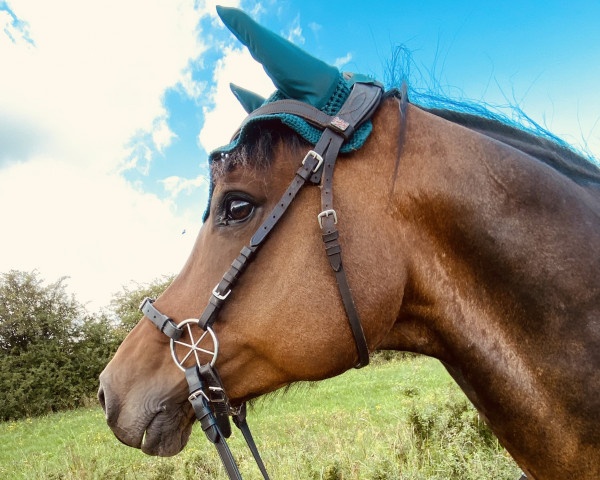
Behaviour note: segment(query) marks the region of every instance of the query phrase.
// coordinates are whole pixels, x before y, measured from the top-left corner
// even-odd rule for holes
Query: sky
[[[231,81],[266,97],[275,89],[261,67],[220,23],[212,0],[0,0],[0,272],[37,270],[48,283],[66,275],[68,290],[92,312],[100,311],[124,285],[141,284],[181,270],[200,228],[208,194],[208,152],[227,142],[245,115],[228,88]],[[321,0],[221,0],[220,5],[240,7],[264,25],[341,70],[369,74],[384,82],[389,80],[389,64],[398,46],[411,54],[410,86],[416,90],[434,89],[436,93],[498,107],[515,104],[532,119],[576,148],[600,159],[600,1],[431,1],[325,2]]]

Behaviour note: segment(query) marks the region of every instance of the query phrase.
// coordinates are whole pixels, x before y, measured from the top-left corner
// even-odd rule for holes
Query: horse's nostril
[[[115,426],[118,420],[120,412],[120,403],[118,398],[111,389],[110,384],[105,381],[101,381],[97,396],[100,404],[105,413],[106,419],[109,426]]]
[[[101,385],[98,391],[98,399],[101,405],[102,409],[106,412],[106,406],[104,390],[102,386]]]

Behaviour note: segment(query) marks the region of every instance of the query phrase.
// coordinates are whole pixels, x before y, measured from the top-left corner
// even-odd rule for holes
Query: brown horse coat
[[[600,177],[590,165],[588,181],[566,173],[505,142],[409,104],[403,122],[396,98],[388,98],[374,117],[374,131],[359,152],[339,157],[335,172],[334,193],[346,269],[370,349],[392,349],[418,352],[440,359],[530,479],[600,479]],[[305,187],[239,282],[214,327],[221,344],[217,366],[233,403],[242,402],[300,380],[318,380],[339,374],[356,363],[356,348],[320,238],[316,215],[319,211],[319,188]],[[191,256],[174,282],[154,305],[177,321],[200,315],[215,284],[285,190],[307,149],[297,142],[280,141],[274,148],[272,160],[265,167],[256,162],[239,163],[216,176],[209,220],[202,227]],[[184,378],[170,358],[166,338],[145,318],[129,335],[101,376],[101,394],[110,427],[123,442],[160,456],[176,454],[186,443],[195,417],[188,404]],[[234,192],[241,192],[256,205],[250,220],[235,224],[219,224],[224,202]]]

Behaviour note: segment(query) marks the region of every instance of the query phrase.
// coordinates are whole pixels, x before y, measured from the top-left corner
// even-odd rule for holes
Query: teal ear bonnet
[[[277,88],[276,92],[261,103],[261,97],[241,88],[232,85],[232,91],[249,114],[262,105],[276,101],[289,98],[307,103],[330,115],[335,115],[346,101],[355,82],[375,82],[364,75],[341,74],[338,69],[310,55],[290,42],[260,25],[243,12],[237,9],[217,6],[217,11],[220,17],[229,30],[247,47],[255,60],[262,64],[266,72]],[[256,122],[277,119],[296,132],[309,143],[316,144],[322,132],[298,117],[288,114],[274,114],[255,117],[243,127],[240,133],[230,144],[216,149],[213,153],[229,153],[247,139],[250,126]],[[358,149],[362,146],[372,130],[372,124],[367,122],[354,133],[351,139],[342,146],[341,151],[347,153]]]
[[[245,142],[249,136],[248,134],[253,124],[266,120],[278,119],[282,123],[292,129],[308,142],[314,145],[317,143],[322,133],[322,131],[311,125],[304,120],[296,116],[289,114],[272,114],[258,116],[246,123],[242,128],[238,136],[232,140],[229,144],[214,150],[211,155],[222,153],[228,153],[235,149],[239,144]],[[329,115],[336,115],[348,97],[350,93],[354,81],[347,80],[340,74],[336,88],[333,94],[329,100],[320,110]],[[351,152],[360,148],[364,143],[372,131],[372,124],[370,120],[359,127],[350,139],[341,147],[340,152],[345,153]],[[278,90],[257,107],[279,100],[290,98]],[[365,78],[360,80],[364,82]]]
[[[264,99],[259,95],[232,84],[231,90],[249,114],[263,105],[285,99],[291,99],[307,103],[329,115],[335,115],[341,108],[350,94],[353,84],[357,82],[366,83],[377,83],[365,75],[342,73],[336,68],[310,55],[292,43],[258,24],[245,13],[237,9],[217,6],[217,11],[224,24],[249,50],[254,59],[260,62],[277,89],[268,99]],[[323,132],[297,116],[283,113],[256,116],[242,126],[241,131],[230,143],[211,152],[210,158],[215,158],[215,154],[225,154],[234,150],[237,146],[250,139],[251,127],[257,122],[276,119],[293,130],[310,144],[316,144]],[[340,152],[347,153],[360,149],[372,131],[372,123],[368,120],[356,130],[351,138],[342,145]],[[213,186],[211,180],[209,195],[209,207]],[[208,217],[208,209],[204,218]]]

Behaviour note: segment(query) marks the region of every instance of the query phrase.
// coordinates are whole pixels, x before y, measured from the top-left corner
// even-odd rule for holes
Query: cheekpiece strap
[[[226,271],[221,280],[213,290],[208,303],[199,319],[198,325],[204,330],[213,324],[221,307],[230,294],[233,287],[253,257],[256,249],[248,246],[244,246],[237,257],[232,263],[228,271]]]
[[[322,157],[316,152],[317,148],[308,153],[303,161],[301,166],[297,171],[294,179],[277,204],[267,218],[255,233],[251,239],[250,246],[256,249],[262,243],[273,228],[279,221],[297,194],[311,176],[313,172],[319,168],[322,163]]]
[[[152,321],[159,330],[173,340],[179,340],[183,332],[171,318],[158,311],[153,305],[155,300],[146,297],[141,304],[139,309],[146,317]]]

